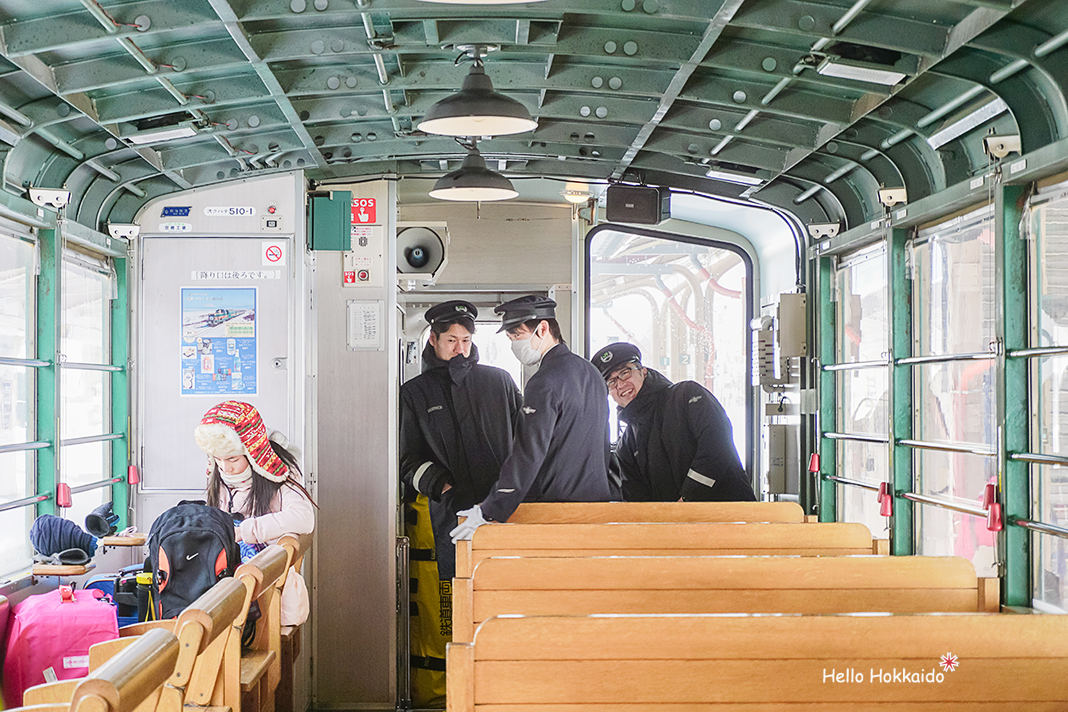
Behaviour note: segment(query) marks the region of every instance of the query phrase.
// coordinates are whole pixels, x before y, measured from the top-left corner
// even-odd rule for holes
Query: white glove
[[[483,516],[481,510],[480,505],[476,505],[469,509],[458,512],[458,516],[462,516],[466,517],[465,521],[461,523],[450,532],[452,543],[455,544],[461,540],[471,540],[474,532],[478,527],[489,523]]]

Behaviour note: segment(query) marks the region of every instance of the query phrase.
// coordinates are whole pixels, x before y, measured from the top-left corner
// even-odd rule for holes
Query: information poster
[[[211,288],[181,288],[182,320],[181,349],[181,395],[257,395],[257,338],[256,325],[257,291],[255,287],[215,287]]]

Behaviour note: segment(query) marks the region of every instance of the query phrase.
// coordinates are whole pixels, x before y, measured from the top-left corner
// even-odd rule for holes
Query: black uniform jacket
[[[405,484],[435,500],[440,498],[445,483],[451,484],[450,496],[453,512],[468,508],[484,499],[499,476],[501,466],[510,453],[514,426],[522,401],[512,377],[502,369],[478,364],[478,348],[472,344],[470,357],[457,356],[448,361],[439,360],[429,342],[422,353],[424,372],[401,386],[400,433],[400,471]]]
[[[569,502],[608,501],[612,498],[608,477],[609,445],[607,392],[604,380],[592,363],[574,354],[562,343],[553,347],[544,355],[537,373],[531,377],[524,392],[524,402],[517,424],[512,454],[502,467],[499,481],[482,504],[482,511],[486,517],[499,522],[505,522],[523,501]]]
[[[736,451],[732,436],[732,426],[723,408],[713,394],[696,382],[686,381],[674,384],[657,371],[648,368],[646,379],[634,400],[618,412],[626,427],[616,447],[623,474],[623,498],[628,501],[677,501],[680,497],[690,501],[755,501],[754,492]]]

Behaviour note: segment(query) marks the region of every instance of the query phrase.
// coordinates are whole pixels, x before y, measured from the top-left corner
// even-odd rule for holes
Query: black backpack
[[[149,553],[148,565],[153,573],[154,610],[159,619],[175,618],[191,603],[223,578],[233,576],[241,561],[239,548],[236,542],[234,522],[230,514],[200,502],[183,501],[159,516],[152,525],[148,541]]]

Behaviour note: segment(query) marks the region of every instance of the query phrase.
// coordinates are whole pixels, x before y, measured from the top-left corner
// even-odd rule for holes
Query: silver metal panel
[[[294,431],[289,405],[292,396],[287,371],[291,355],[289,322],[291,291],[292,240],[288,236],[270,235],[270,242],[283,242],[288,259],[285,267],[264,266],[261,254],[265,239],[259,236],[239,238],[187,237],[148,237],[143,240],[141,352],[141,396],[146,407],[142,414],[146,426],[142,433],[142,489],[203,489],[205,457],[195,444],[191,432],[205,411],[216,403],[233,399],[255,404],[268,426],[291,435]],[[229,293],[230,289],[255,290],[255,362],[254,381],[246,367],[242,391],[183,395],[183,378],[194,377],[204,383],[204,362],[216,357],[193,358],[192,368],[184,350],[196,354],[202,339],[225,349],[228,323],[201,322],[195,331],[184,333],[181,297],[183,288]],[[194,279],[192,274],[201,272],[234,274],[227,278]],[[277,274],[275,279],[244,279],[242,273]]]
[[[316,709],[393,709],[396,668],[396,593],[397,477],[396,436],[399,333],[397,328],[395,280],[387,278],[382,286],[344,287],[342,252],[316,252],[313,295],[316,400],[315,457],[317,462],[319,517],[316,564],[313,705]],[[387,331],[383,350],[350,351],[347,346],[346,304],[347,300],[384,300],[383,326]],[[333,188],[353,191],[353,198],[370,197],[377,199],[379,220],[387,235],[386,270],[391,277],[396,271],[394,184],[383,181]]]

